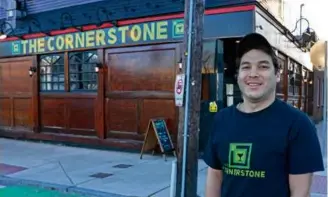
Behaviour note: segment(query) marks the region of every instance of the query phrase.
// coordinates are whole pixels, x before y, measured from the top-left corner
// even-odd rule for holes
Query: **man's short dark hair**
[[[266,38],[260,34],[256,33],[253,33],[246,35],[239,43],[237,51],[237,71],[239,68],[241,59],[244,54],[254,49],[259,50],[269,55],[272,59],[273,64],[276,72],[280,69],[279,66],[277,58],[274,51],[272,47]]]

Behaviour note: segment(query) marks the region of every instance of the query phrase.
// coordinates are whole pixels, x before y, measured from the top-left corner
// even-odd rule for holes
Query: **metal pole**
[[[188,131],[188,125],[189,107],[189,103],[190,97],[189,93],[190,83],[190,77],[191,57],[191,38],[192,32],[193,12],[193,0],[190,0],[189,9],[189,19],[188,34],[187,51],[187,55],[186,76],[186,96],[184,120],[183,133],[183,157],[182,170],[181,193],[181,197],[185,197],[186,173],[187,149],[188,137],[189,134]]]
[[[175,161],[172,161],[172,165],[171,178],[170,193],[170,197],[175,197],[176,195],[176,181],[177,165],[177,160],[173,160]]]
[[[300,36],[302,36],[302,22],[303,14],[302,16],[303,8],[304,4],[302,3],[300,7],[300,21],[299,19],[300,25]]]

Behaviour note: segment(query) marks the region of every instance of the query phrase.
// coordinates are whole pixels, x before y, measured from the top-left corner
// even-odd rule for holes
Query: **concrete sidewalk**
[[[21,184],[40,185],[65,191],[76,192],[86,194],[90,197],[95,196],[118,197],[128,196],[141,197],[151,196],[156,197],[169,197],[170,186],[171,168],[173,157],[168,157],[166,163],[161,156],[144,155],[141,161],[139,153],[132,153],[71,147],[64,146],[7,139],[0,138],[1,157],[0,158],[0,184]],[[313,195],[317,197],[326,196],[327,192],[326,183],[326,171],[315,175],[312,189]],[[204,197],[204,189],[206,177],[206,166],[204,162],[199,160],[198,187],[198,194]]]
[[[168,157],[165,162],[162,156],[143,155],[142,161],[139,153],[132,153],[89,149],[22,141],[0,138],[1,157],[0,158],[0,173],[2,181],[12,182],[16,180],[24,180],[25,183],[38,184],[44,184],[50,187],[57,187],[64,190],[75,191],[91,194],[91,193],[108,197],[111,196],[136,196],[140,197],[153,196],[169,196],[169,189],[171,174],[171,169],[173,157]],[[199,161],[199,168],[201,173],[206,167],[203,161]],[[203,193],[203,187],[201,187],[199,192]]]

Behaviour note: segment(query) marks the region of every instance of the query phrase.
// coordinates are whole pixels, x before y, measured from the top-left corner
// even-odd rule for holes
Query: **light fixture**
[[[99,62],[97,64],[96,62],[95,71],[96,72],[97,72],[98,74],[99,70],[104,66]]]
[[[7,38],[8,36],[9,35],[14,33],[14,29],[10,23],[6,21],[0,24],[0,40],[3,40]],[[9,29],[12,31],[8,31],[7,25],[8,27],[9,25]]]
[[[326,54],[325,49],[326,46],[325,41],[321,40],[319,40],[311,47],[310,52],[310,56],[311,62],[315,68],[319,70],[320,71],[324,71],[325,65],[325,58]]]
[[[179,69],[182,69],[182,59],[181,57],[178,63]]]
[[[3,40],[7,38],[7,35],[1,32],[0,33],[0,40]]]
[[[35,66],[33,66],[29,68],[29,72],[30,78],[33,74],[33,72],[34,74],[37,70]]]
[[[7,35],[2,28],[2,24],[1,23],[0,36],[0,40],[3,40],[7,38]]]

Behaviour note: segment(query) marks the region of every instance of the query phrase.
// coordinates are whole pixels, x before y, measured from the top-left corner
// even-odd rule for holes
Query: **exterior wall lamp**
[[[14,31],[14,30],[13,26],[8,22],[6,21],[0,24],[0,40],[3,40],[7,38],[10,33],[11,35]],[[6,31],[9,29],[7,28],[8,26],[10,31]]]
[[[99,62],[97,62],[95,68],[95,72],[98,73],[99,71],[99,69],[103,68],[103,65]]]
[[[181,70],[183,65],[182,64],[182,58],[180,58],[180,60],[178,62],[179,69]]]
[[[34,72],[35,73],[37,70],[38,69],[34,66],[33,66],[29,68],[29,74],[31,78]]]

